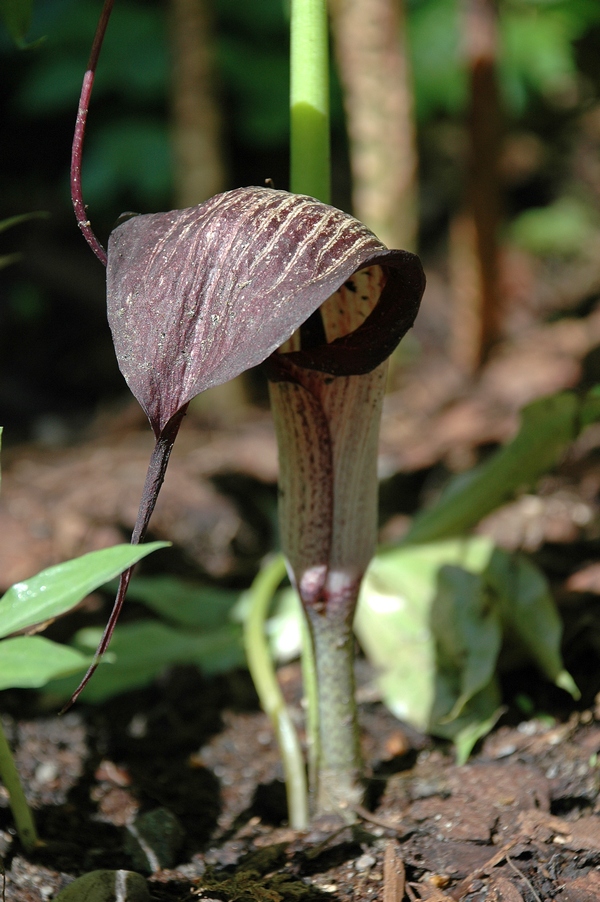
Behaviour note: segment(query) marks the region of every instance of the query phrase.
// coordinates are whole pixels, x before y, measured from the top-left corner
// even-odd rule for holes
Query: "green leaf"
[[[454,564],[476,573],[483,571],[487,566],[493,551],[493,543],[487,537],[474,537],[411,547],[398,548],[378,553],[367,572],[361,591],[354,626],[361,646],[379,674],[378,683],[385,703],[396,716],[423,730],[427,729],[433,704],[436,663],[434,638],[431,626],[431,610],[437,590],[438,571],[446,564]]]
[[[434,507],[417,516],[402,544],[425,543],[464,533],[474,526],[485,516],[510,499],[519,491],[532,485],[540,475],[549,471],[558,463],[568,445],[579,432],[579,402],[574,393],[564,392],[534,402],[523,409],[521,428],[514,440],[493,455],[491,459],[465,476],[458,477],[448,488]]]
[[[561,622],[544,576],[527,558],[496,550],[488,538],[478,536],[416,546],[404,546],[378,553],[368,570],[361,590],[355,623],[356,633],[363,650],[379,675],[377,681],[385,704],[400,719],[455,743],[458,761],[465,761],[476,742],[490,730],[500,715],[500,694],[495,673],[501,641],[518,643],[551,680],[577,697],[578,692],[560,657]]]
[[[463,110],[468,100],[468,86],[466,72],[462,60],[460,11],[455,0],[435,0],[435,2],[421,3],[411,10],[408,20],[408,34],[415,88],[415,101],[417,116],[422,120],[442,111],[455,115]]]
[[[179,630],[157,621],[140,621],[117,627],[110,645],[111,662],[98,671],[83,692],[81,699],[90,702],[100,702],[110,697],[148,684],[167,667],[176,664],[195,664],[206,673],[221,672],[243,664],[244,656],[240,627],[234,624],[203,634]],[[95,650],[102,631],[96,628],[88,628],[78,632],[74,639],[75,645],[85,652]],[[51,684],[48,691],[62,696],[71,694],[76,685],[74,681]]]
[[[28,32],[31,26],[32,12],[32,0],[0,0],[0,16],[4,22],[6,27],[17,46],[22,47],[26,46],[25,39]]]
[[[236,591],[195,584],[170,576],[148,578],[140,577],[131,580],[128,591],[128,597],[141,603],[166,619],[179,624],[208,630],[226,624],[231,610],[238,600],[240,593]]]
[[[41,688],[53,679],[84,671],[92,659],[73,648],[58,644],[40,636],[20,636],[7,639],[0,643],[0,690],[11,688]]]
[[[545,207],[527,209],[514,220],[510,228],[510,234],[515,243],[532,253],[542,256],[548,255],[566,257],[579,255],[585,247],[597,233],[598,226],[594,214],[589,205],[575,198],[563,197],[552,204]]]
[[[458,718],[469,701],[492,680],[502,641],[501,621],[499,611],[494,607],[482,575],[471,573],[459,567],[446,565],[439,570],[437,591],[431,609],[431,627],[435,642],[436,656],[436,691],[440,682],[446,683],[442,701],[436,692],[432,713],[432,723],[447,723]]]
[[[22,254],[16,252],[16,253],[1,255],[0,258],[0,270],[5,268],[16,263],[22,259]]]
[[[167,547],[169,542],[154,542],[143,545],[120,545],[86,554],[80,557],[52,567],[27,580],[16,584],[10,588],[0,600],[0,638],[63,614],[80,602],[85,596],[146,556],[157,549]]]
[[[452,740],[455,746],[456,762],[460,766],[466,763],[476,743],[490,732],[505,709],[500,705],[501,697],[497,681],[495,678],[468,703],[460,717],[443,727],[437,725],[432,728],[431,732],[440,737]]]
[[[600,420],[600,385],[596,385],[590,390],[582,401],[580,415],[580,427],[582,432],[588,426]]]
[[[435,642],[435,670],[432,707],[429,716],[428,731],[434,735],[453,741],[458,764],[465,763],[477,741],[488,733],[501,714],[501,695],[495,671],[502,640],[500,612],[493,606],[491,594],[481,573],[471,573],[461,568],[446,566],[439,571],[438,588],[431,610],[431,627]]]
[[[45,211],[34,211],[26,213],[12,216],[0,221],[0,233],[14,227],[14,226],[33,219],[44,219],[49,218],[49,213]]]
[[[562,633],[562,623],[545,577],[536,565],[522,555],[511,555],[497,548],[491,559],[485,577],[494,592],[505,627],[517,637],[537,665],[548,678],[567,691],[576,699],[580,697],[580,693],[573,680],[564,668],[560,649]]]

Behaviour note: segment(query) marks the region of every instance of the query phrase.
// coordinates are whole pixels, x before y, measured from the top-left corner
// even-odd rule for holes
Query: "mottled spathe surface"
[[[390,252],[364,225],[341,211],[306,197],[266,188],[243,188],[222,194],[190,209],[134,217],[116,228],[110,237],[107,269],[108,313],[120,369],[158,434],[173,415],[196,394],[262,362],[357,270],[379,260],[398,270],[407,286],[405,303],[398,297],[396,315],[406,306],[409,321],[403,331],[413,322],[424,284],[419,259],[405,252]]]

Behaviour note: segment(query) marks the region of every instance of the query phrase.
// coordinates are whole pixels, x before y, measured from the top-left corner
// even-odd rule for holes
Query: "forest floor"
[[[152,687],[125,694],[98,706],[82,705],[60,718],[31,693],[5,692],[0,702],[45,847],[25,857],[12,830],[6,795],[0,794],[0,851],[6,866],[4,897],[8,902],[49,901],[76,876],[99,868],[130,869],[145,875],[151,900],[246,902],[316,899],[397,902],[407,899],[506,902],[590,902],[600,897],[600,619],[596,608],[600,584],[600,429],[596,424],[577,441],[560,467],[531,491],[486,519],[480,528],[503,547],[531,552],[546,571],[565,621],[564,660],[583,692],[577,705],[530,670],[503,674],[506,714],[464,767],[456,767],[451,748],[421,735],[396,720],[368,690],[372,676],[361,658],[358,670],[362,739],[369,780],[368,801],[348,828],[317,821],[305,834],[287,828],[279,757],[270,723],[259,709],[246,671],[207,679],[191,668],[174,668]],[[464,376],[438,351],[446,323],[433,278],[420,334],[421,355],[400,373],[386,403],[381,439],[382,541],[400,537],[418,506],[434,496],[449,473],[464,471],[517,431],[520,408],[534,399],[566,388],[586,389],[599,382],[600,307],[540,323],[537,309],[528,321],[515,319],[510,335],[475,382]],[[66,447],[15,446],[4,453],[0,504],[0,589],[57,561],[125,539],[133,523],[152,441],[142,417],[131,408],[99,419],[85,441]],[[191,413],[178,441],[152,525],[152,536],[176,543],[168,561],[178,573],[195,573],[229,586],[246,586],[261,557],[273,547],[277,460],[272,425],[266,410],[251,408],[228,422],[207,419],[203,410]],[[581,296],[597,292],[600,280],[594,270],[584,288],[546,278],[545,313],[562,305],[567,285]],[[302,719],[299,668],[293,663],[281,669],[280,680],[299,723]],[[93,597],[83,611],[101,618],[99,597]],[[524,694],[533,709],[524,713]]]
[[[456,767],[450,751],[403,727],[379,703],[361,703],[362,746],[369,764],[369,800],[352,827],[320,821],[304,834],[285,827],[285,800],[277,748],[267,717],[256,709],[248,675],[240,672],[207,682],[187,667],[175,670],[156,687],[122,696],[98,708],[84,707],[63,717],[21,717],[13,727],[17,761],[36,811],[39,832],[48,845],[26,858],[11,835],[8,810],[0,810],[1,840],[7,869],[5,895],[7,902],[46,902],[80,874],[102,868],[134,870],[146,876],[153,902],[191,902],[195,899],[247,902],[330,899],[342,902],[400,902],[404,899],[527,902],[550,899],[590,902],[600,896],[600,710],[575,711],[565,720],[542,717],[496,728],[466,766]],[[291,664],[280,673],[289,700],[299,708],[299,668]]]

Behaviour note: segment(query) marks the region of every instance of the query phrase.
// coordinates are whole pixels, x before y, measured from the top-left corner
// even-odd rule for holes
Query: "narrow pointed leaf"
[[[335,351],[352,370],[348,354],[384,344],[378,360],[367,365],[371,370],[389,354],[402,335],[389,339],[390,319],[402,322],[393,328],[404,333],[413,323],[425,283],[419,258],[402,251],[389,251],[363,224],[338,210],[307,197],[265,188],[243,188],[219,195],[198,206],[184,210],[134,217],[114,229],[109,242],[107,275],[108,313],[119,364],[130,388],[146,412],[157,436],[175,413],[199,392],[228,380],[265,360],[329,297],[358,270],[380,261],[392,274],[384,290],[386,302],[378,305],[375,327],[366,322],[359,346]],[[327,361],[315,360],[315,368],[323,367]],[[350,344],[350,335],[339,340]]]
[[[507,627],[516,635],[545,675],[568,692],[577,700],[581,694],[570,675],[564,668],[561,651],[563,624],[545,575],[534,563],[522,555],[512,555],[501,549],[495,549],[486,573],[486,577],[496,596],[499,609]]]
[[[436,719],[443,723],[457,719],[463,711],[467,702],[486,686],[493,677],[501,644],[502,634],[500,616],[496,607],[490,603],[489,593],[483,576],[456,566],[446,565],[441,568],[438,574],[438,585],[431,612],[431,625],[436,644],[437,680],[444,679],[454,688],[454,697],[446,698],[445,703],[450,702],[450,708],[438,710]]]
[[[166,668],[178,664],[195,664],[205,673],[218,673],[244,665],[244,655],[241,626],[229,623],[207,633],[174,628],[158,621],[147,621],[143,620],[121,626],[116,629],[111,646],[110,661],[100,667],[94,679],[88,685],[83,697],[86,702],[100,702],[110,697],[148,684]],[[94,650],[99,638],[99,632],[95,627],[78,631],[74,641],[83,652]],[[64,681],[48,687],[50,691],[63,696],[73,690],[73,681]]]
[[[89,658],[71,647],[58,644],[40,636],[19,636],[0,642],[0,690],[11,688],[39,688],[45,686],[50,680],[80,672],[88,665]]]
[[[13,585],[0,600],[0,638],[65,613],[77,604],[88,594],[155,550],[168,546],[169,542],[155,542],[141,546],[121,545],[89,553],[73,560],[48,568],[30,579]]]
[[[435,506],[418,514],[404,539],[403,544],[426,543],[458,535],[474,527],[482,518],[501,505],[512,499],[516,492],[533,484],[540,476],[555,466],[579,431],[579,401],[573,392],[563,392],[535,401],[523,409],[521,429],[513,440],[494,454],[489,460],[469,473],[455,478]]]

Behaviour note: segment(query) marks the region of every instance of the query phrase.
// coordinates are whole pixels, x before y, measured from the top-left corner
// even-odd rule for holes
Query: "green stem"
[[[277,680],[264,629],[269,607],[275,592],[286,572],[283,556],[279,555],[261,570],[250,589],[251,602],[248,616],[245,622],[244,639],[248,665],[262,707],[271,719],[279,744],[284,770],[290,825],[295,829],[305,829],[308,824],[308,802],[305,767],[299,740]]]
[[[9,803],[12,811],[20,841],[26,852],[31,853],[39,844],[37,833],[32,812],[27,802],[8,742],[5,735],[0,718],[0,776],[9,796]]]
[[[315,804],[318,814],[336,814],[351,822],[355,817],[354,808],[363,802],[364,790],[361,778],[362,769],[355,701],[354,660],[354,639],[351,618],[325,612],[321,613],[309,607],[307,611],[313,640],[318,684],[319,744],[318,777]]]
[[[330,145],[328,25],[326,0],[291,0],[291,70],[290,74],[291,138],[291,157],[290,190],[295,193],[310,195],[326,203],[330,203]]]

